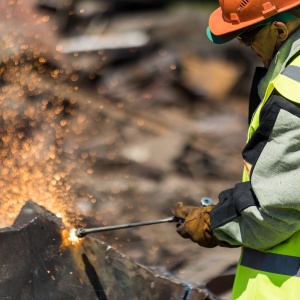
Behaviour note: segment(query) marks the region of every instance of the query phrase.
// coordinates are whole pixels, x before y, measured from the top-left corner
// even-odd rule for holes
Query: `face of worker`
[[[280,22],[273,22],[272,24],[268,25],[261,30],[254,38],[252,43],[250,47],[256,54],[263,63],[266,68],[269,67],[275,55],[281,46],[288,36],[288,31],[287,27],[284,23]]]

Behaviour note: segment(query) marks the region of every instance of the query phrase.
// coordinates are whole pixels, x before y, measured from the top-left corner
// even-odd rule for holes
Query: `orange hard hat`
[[[219,0],[220,7],[212,13],[209,19],[209,28],[212,34],[216,36],[220,36],[229,34],[265,20],[273,16],[291,9],[299,5],[300,5],[300,0],[294,1],[296,0]]]

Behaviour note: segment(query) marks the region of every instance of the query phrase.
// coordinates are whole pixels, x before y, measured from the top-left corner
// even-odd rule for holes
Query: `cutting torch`
[[[117,225],[101,227],[89,228],[77,228],[76,232],[76,236],[79,238],[85,237],[87,235],[91,233],[95,233],[100,232],[109,231],[135,227],[145,226],[163,223],[168,223],[172,222],[183,223],[185,219],[181,219],[174,216],[172,216],[165,218],[156,220],[133,223]],[[203,206],[207,206],[212,204],[212,200],[208,197],[204,197],[203,199],[202,197],[201,203]]]

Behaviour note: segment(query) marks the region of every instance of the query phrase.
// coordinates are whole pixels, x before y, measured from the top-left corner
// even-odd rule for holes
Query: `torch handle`
[[[149,221],[125,224],[110,226],[92,228],[86,229],[82,228],[78,228],[76,232],[77,237],[83,237],[87,235],[87,234],[99,232],[109,231],[122,229],[126,228],[130,228],[134,227],[151,225],[155,224],[171,222],[181,222],[181,219],[180,219],[176,217],[172,216],[167,218]]]

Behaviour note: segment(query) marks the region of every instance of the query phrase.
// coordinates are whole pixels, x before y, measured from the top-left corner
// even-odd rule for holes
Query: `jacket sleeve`
[[[266,250],[286,240],[296,232],[300,230],[300,106],[290,102],[275,92],[262,109],[260,125],[243,150],[243,157],[246,162],[251,165],[250,181],[236,184],[233,188],[222,192],[219,197],[219,202],[211,212],[211,228],[218,239],[227,242],[232,245],[241,245],[260,250]]]

